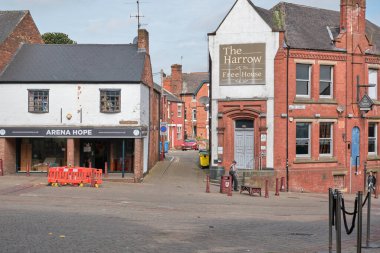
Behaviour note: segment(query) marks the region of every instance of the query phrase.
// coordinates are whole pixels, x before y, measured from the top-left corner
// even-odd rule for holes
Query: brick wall
[[[197,136],[203,138],[203,139],[207,139],[208,133],[207,134],[208,128],[207,129],[208,124],[208,114],[203,104],[199,103],[199,99],[202,97],[209,97],[209,88],[208,83],[204,83],[196,95],[196,99],[197,103],[196,102],[197,118]]]
[[[288,91],[287,90],[287,51],[280,48],[275,59],[275,112],[274,167],[278,174],[286,177],[286,153],[288,147],[289,159],[289,190],[294,191],[319,192],[327,192],[329,187],[339,188],[348,192],[351,187],[352,192],[363,190],[364,174],[364,164],[367,163],[368,169],[380,171],[380,158],[368,156],[368,122],[374,122],[379,123],[380,107],[377,101],[372,110],[363,116],[357,105],[357,77],[361,85],[368,83],[368,69],[380,65],[380,57],[365,55],[364,50],[359,52],[357,48],[366,49],[371,48],[359,24],[361,32],[347,33],[341,34],[338,38],[337,46],[346,49],[348,53],[340,52],[326,52],[307,50],[300,50],[290,49],[289,54],[288,77]],[[296,96],[296,63],[311,64],[311,71],[310,98],[301,99]],[[311,128],[310,133],[310,158],[301,158],[296,156],[296,122],[308,122]],[[333,157],[324,157],[319,154],[319,139],[321,122],[333,122]],[[323,64],[333,66],[333,98],[329,99],[320,98],[319,92],[320,68]],[[360,164],[356,171],[355,165],[350,168],[352,132],[353,127],[358,127],[360,131]],[[362,87],[359,92],[360,99],[367,92],[368,88]],[[301,106],[296,109],[287,109],[286,101],[291,106]],[[341,114],[337,109],[338,105],[343,106],[344,110]],[[286,146],[286,130],[288,124],[288,146]],[[280,116],[288,113],[288,118]],[[378,74],[378,85],[380,80],[380,75]],[[380,93],[378,88],[378,100],[380,97]],[[349,52],[355,52],[354,57]],[[380,132],[377,127],[377,137]],[[376,154],[380,154],[379,147]],[[286,98],[288,92],[288,101]]]
[[[4,176],[6,174],[14,174],[16,171],[16,166],[15,168],[16,160],[16,139],[0,138],[0,157],[3,161]]]
[[[135,152],[134,159],[134,174],[135,182],[140,182],[143,176],[143,156],[144,152],[143,143],[143,139],[135,139],[135,144],[134,148]]]
[[[158,160],[159,154],[159,121],[160,111],[159,113],[160,105],[160,93],[153,90],[153,76],[152,72],[151,61],[149,53],[149,41],[148,32],[140,28],[139,33],[139,48],[145,47],[147,53],[145,59],[144,70],[142,80],[149,88],[150,106],[150,114],[149,118],[150,123],[149,128],[149,143],[148,166],[148,170],[152,168]]]
[[[32,43],[30,44],[39,43],[44,43],[31,15],[28,10],[24,17],[7,39],[0,45],[0,73],[11,59],[19,47],[21,43]]]

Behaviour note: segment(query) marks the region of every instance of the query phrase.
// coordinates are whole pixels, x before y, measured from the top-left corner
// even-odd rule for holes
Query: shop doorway
[[[238,120],[235,122],[234,149],[234,158],[237,162],[237,168],[242,169],[253,169],[255,164],[254,157],[254,120]]]
[[[107,171],[112,173],[113,172],[123,172],[123,164],[124,166],[124,172],[129,173],[134,173],[134,139],[124,139],[124,141],[121,139],[82,139],[80,143],[80,160],[81,166],[88,167],[90,166],[90,162],[93,168],[102,169],[103,172],[105,172],[105,168],[107,163]],[[124,163],[122,162],[124,157]]]
[[[107,140],[81,140],[81,165],[85,167],[89,167],[91,166],[93,168],[102,169],[104,173],[105,166],[105,163],[108,162],[109,145],[109,141]]]

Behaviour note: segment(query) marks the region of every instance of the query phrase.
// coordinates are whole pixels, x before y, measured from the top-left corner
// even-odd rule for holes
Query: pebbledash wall
[[[326,192],[330,187],[352,192],[365,189],[367,172],[371,170],[377,174],[380,170],[379,120],[380,76],[379,27],[365,20],[366,0],[340,0],[340,12],[292,4],[283,2],[268,10],[257,7],[250,0],[237,0],[232,8],[215,32],[209,35],[209,47],[212,70],[211,88],[212,106],[212,164],[226,167],[235,157],[241,145],[236,138],[236,122],[243,119],[254,119],[254,148],[252,152],[256,159],[260,150],[265,156],[260,167],[256,164],[251,169],[257,170],[261,168],[273,170],[273,177],[286,178],[286,188],[291,191]],[[232,69],[237,67],[232,64],[221,66],[220,54],[225,45],[234,49],[229,51],[233,57],[245,57],[247,45],[261,43],[265,45],[265,83],[255,84],[255,79],[245,85],[227,84],[232,80],[223,80],[219,71],[226,71],[233,78],[237,75]],[[243,63],[239,70],[247,68]],[[376,87],[368,87],[370,83]],[[242,164],[243,169],[248,167]]]
[[[211,61],[211,117],[212,123],[211,140],[211,160],[212,166],[223,166],[227,169],[232,160],[237,160],[239,169],[268,168],[273,168],[273,148],[274,128],[273,123],[274,115],[274,61],[279,45],[279,34],[272,31],[271,27],[262,19],[248,1],[237,1],[215,32],[209,34],[209,50]],[[261,54],[264,55],[261,59],[264,68],[263,72],[265,79],[254,85],[251,81],[245,82],[244,78],[236,83],[224,85],[220,83],[223,69],[220,64],[225,59],[220,59],[221,50],[232,45],[235,51],[227,57],[244,57],[246,52],[238,50],[239,45],[254,46],[259,44],[263,47]],[[234,155],[239,144],[234,135],[236,120],[253,120],[254,124],[253,136],[253,154],[249,154],[244,158],[240,159]],[[231,68],[241,68],[238,63]],[[252,71],[251,67],[248,71]]]

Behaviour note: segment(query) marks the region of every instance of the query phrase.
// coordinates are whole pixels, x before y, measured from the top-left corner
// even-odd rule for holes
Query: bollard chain
[[[358,201],[357,196],[355,199],[355,207],[354,212],[351,213],[346,211],[345,208],[345,203],[343,197],[342,200],[342,204],[341,209],[343,213],[343,216],[344,224],[347,235],[350,235],[353,231],[355,227],[355,222],[357,213]],[[352,223],[350,228],[348,228],[346,215],[353,215]]]

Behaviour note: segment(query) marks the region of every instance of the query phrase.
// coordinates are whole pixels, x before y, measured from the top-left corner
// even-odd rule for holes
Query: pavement
[[[280,193],[280,196],[274,196],[274,192],[269,192],[269,198],[260,197],[236,192],[230,197],[219,192],[219,184],[210,184],[210,193],[206,193],[206,171],[198,168],[198,154],[193,151],[175,151],[168,154],[166,160],[158,163],[144,179],[142,183],[137,184],[120,181],[105,181],[100,188],[66,186],[62,187],[47,186],[46,174],[32,174],[29,178],[23,174],[0,176],[0,252],[150,252],[178,252],[201,253],[215,252],[296,253],[328,252],[328,194],[298,193]],[[380,243],[380,199],[372,199],[370,245],[377,248],[361,249],[365,253],[380,253]],[[347,235],[342,228],[342,252],[348,253],[356,252],[356,229],[351,235]],[[352,212],[355,195],[344,194],[347,210]],[[364,208],[363,221],[363,245],[366,238],[366,211]],[[335,249],[335,231],[333,249]]]

